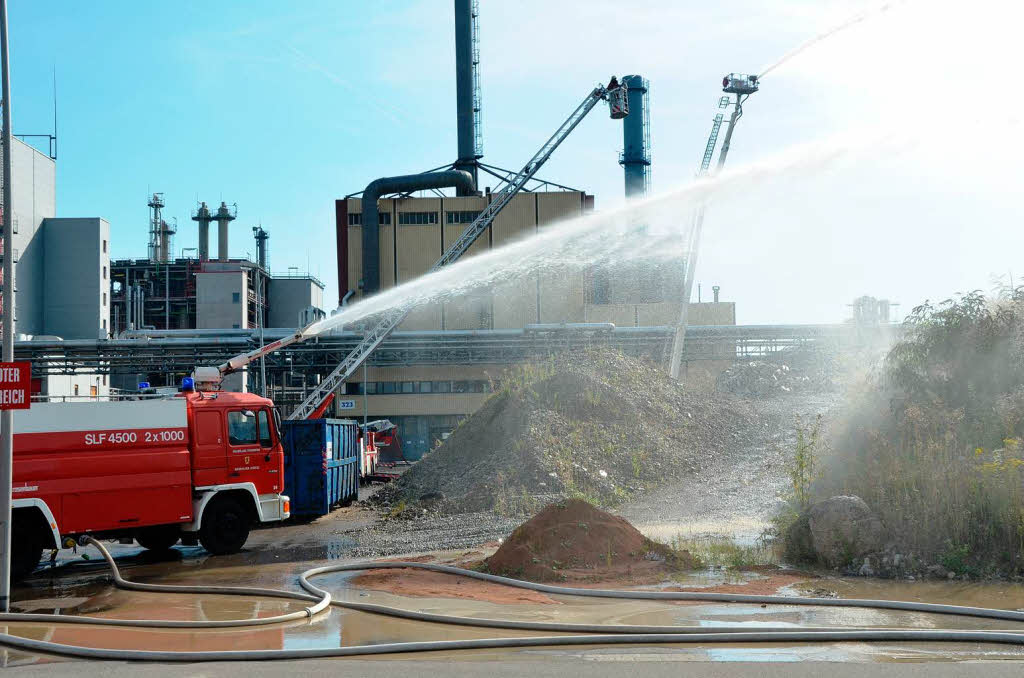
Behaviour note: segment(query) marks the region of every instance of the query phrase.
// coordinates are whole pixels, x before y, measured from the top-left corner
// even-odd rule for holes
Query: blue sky
[[[377,177],[423,170],[451,161],[455,154],[455,99],[452,0],[154,2],[10,0],[14,131],[48,132],[52,124],[51,76],[56,67],[59,103],[58,213],[65,216],[101,216],[111,221],[113,257],[145,255],[148,191],[164,191],[168,217],[179,217],[176,249],[195,246],[195,228],[188,216],[197,201],[238,203],[239,218],[232,227],[232,255],[255,252],[250,227],[260,222],[269,231],[271,268],[307,267],[327,283],[327,300],[335,299],[333,201]],[[855,0],[738,0],[729,3],[653,0],[645,3],[481,0],[481,43],[485,161],[514,169],[522,165],[594,84],[613,74],[642,73],[651,79],[654,191],[666,191],[690,181],[701,157],[724,71],[756,71],[817,32],[874,3]],[[1014,265],[1008,253],[1022,243],[1000,230],[980,235],[984,248],[961,230],[980,202],[997,211],[985,219],[1007,219],[1007,207],[973,197],[932,211],[948,235],[924,248],[958,262],[946,272],[897,270],[920,234],[899,238],[893,227],[915,214],[957,174],[944,173],[910,200],[874,167],[865,166],[816,189],[817,204],[798,186],[759,198],[765,213],[722,210],[711,220],[698,279],[739,303],[740,322],[822,322],[843,320],[849,300],[860,294],[897,297],[908,306],[923,299],[982,285]],[[866,77],[891,72],[893,59],[914,60],[913,51],[944,50],[905,33],[898,16],[867,23],[776,72],[749,105],[729,158],[738,166],[891,114],[899,92]],[[621,126],[596,113],[558,150],[541,175],[595,193],[599,209],[622,203]],[[852,182],[862,192],[857,205],[889,205],[854,221],[821,228],[821,219]],[[921,2],[902,10],[904,25],[920,26]],[[886,167],[900,176],[921,177],[920,166]],[[778,299],[802,297],[802,302],[781,307]]]

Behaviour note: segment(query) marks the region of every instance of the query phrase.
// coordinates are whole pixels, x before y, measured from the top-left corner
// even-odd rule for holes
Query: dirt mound
[[[517,528],[493,556],[486,560],[489,572],[536,581],[563,580],[584,577],[594,580],[619,576],[637,571],[649,574],[690,566],[694,563],[687,553],[677,555],[665,546],[649,540],[624,519],[601,510],[582,500],[573,499],[547,506],[531,519]]]
[[[749,404],[728,394],[689,392],[652,365],[619,354],[598,352],[515,369],[503,376],[496,391],[476,413],[462,422],[447,440],[376,497],[378,502],[395,507],[417,507],[423,504],[442,513],[463,513],[493,509],[507,515],[532,513],[545,504],[568,497],[582,497],[601,505],[614,505],[672,479],[698,471],[707,456],[727,453],[763,428]]]

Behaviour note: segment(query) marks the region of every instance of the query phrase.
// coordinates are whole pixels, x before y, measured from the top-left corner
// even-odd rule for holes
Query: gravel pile
[[[409,518],[409,511],[403,519],[379,521],[354,535],[359,544],[352,549],[351,558],[376,558],[441,550],[452,550],[472,548],[507,537],[520,521],[510,517],[496,515],[492,512],[484,512],[467,515],[439,515],[421,510],[419,516]]]
[[[785,361],[754,361],[737,363],[721,373],[717,381],[718,390],[740,396],[759,398],[796,393],[816,393],[831,392],[837,389],[837,370],[832,356],[815,352],[795,352],[785,356]]]
[[[602,505],[615,505],[659,485],[697,471],[707,457],[722,454],[759,432],[760,424],[747,403],[728,394],[689,393],[655,367],[619,354],[598,352],[535,366],[524,366],[506,374],[498,391],[472,416],[466,419],[441,446],[433,451],[375,498],[399,518],[406,513],[416,516],[425,508],[446,515],[492,510],[505,515],[533,513],[549,501],[567,497],[583,497]]]

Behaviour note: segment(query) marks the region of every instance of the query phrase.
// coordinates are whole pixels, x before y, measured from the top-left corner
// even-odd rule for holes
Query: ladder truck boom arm
[[[302,342],[310,336],[309,330],[315,322],[299,330],[292,334],[243,354],[233,357],[218,366],[196,367],[192,375],[195,383],[201,385],[219,384],[224,377],[241,369],[260,358],[289,345]]]
[[[489,204],[431,268],[429,272],[433,272],[455,261],[465,253],[494,220],[497,215],[547,161],[558,147],[600,101],[610,101],[612,118],[623,118],[628,112],[625,86],[617,85],[610,88],[599,86],[592,90],[540,149],[506,185],[501,191],[493,195]],[[330,394],[335,392],[405,318],[411,309],[398,307],[379,314],[377,323],[369,329],[355,349],[328,375],[316,386],[287,418],[302,419],[309,417]]]

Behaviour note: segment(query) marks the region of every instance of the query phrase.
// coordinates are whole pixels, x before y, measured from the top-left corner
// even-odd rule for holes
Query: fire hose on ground
[[[961,642],[1024,645],[1024,631],[1002,630],[949,630],[833,627],[761,627],[754,631],[747,626],[717,627],[711,632],[704,627],[619,625],[515,621],[432,614],[379,605],[331,599],[330,593],[309,582],[312,578],[332,573],[385,569],[416,569],[439,572],[548,594],[631,600],[684,601],[800,606],[850,607],[918,612],[1024,622],[1024,612],[998,609],[900,601],[772,596],[723,593],[585,589],[534,583],[443,565],[409,562],[366,562],[330,565],[304,571],[298,579],[305,593],[266,588],[145,584],[124,579],[109,552],[100,542],[86,536],[82,542],[97,547],[111,568],[115,587],[145,592],[282,598],[309,604],[303,610],[279,615],[240,620],[202,621],[140,620],[34,613],[0,613],[0,623],[80,624],[137,628],[244,628],[313,619],[332,606],[424,622],[477,627],[556,632],[576,635],[493,638],[481,639],[390,643],[328,648],[209,651],[158,651],[94,648],[35,640],[9,634],[0,634],[0,646],[25,652],[87,659],[170,662],[235,661],[328,658],[452,650],[627,644],[690,644],[783,642],[812,643],[863,641]]]

